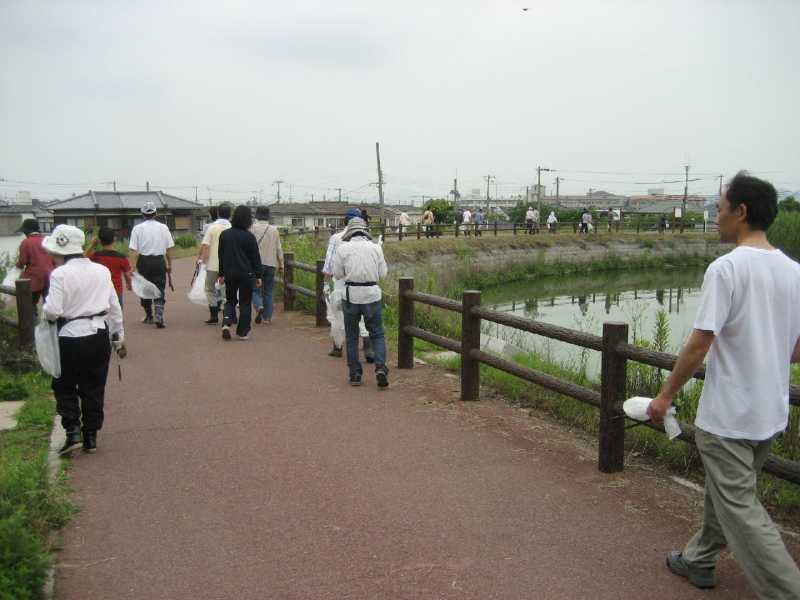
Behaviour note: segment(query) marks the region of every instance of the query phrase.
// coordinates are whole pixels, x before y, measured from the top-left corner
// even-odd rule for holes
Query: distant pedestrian
[[[86,253],[87,257],[94,262],[101,264],[109,270],[114,287],[118,295],[120,306],[123,306],[123,281],[127,289],[131,291],[131,267],[127,257],[113,249],[114,231],[109,228],[100,228],[97,237],[93,239]]]
[[[526,234],[532,234],[535,220],[535,215],[533,207],[529,206],[525,214],[526,230]]]
[[[40,232],[38,222],[34,219],[25,219],[18,231],[24,234],[25,238],[20,244],[16,267],[23,270],[20,277],[31,280],[32,300],[35,313],[40,299],[46,299],[49,287],[49,278],[53,268],[53,262],[51,258],[42,246],[44,238]]]
[[[270,215],[270,207],[258,206],[256,210],[256,218],[250,230],[256,238],[261,259],[262,287],[253,289],[253,304],[256,309],[255,323],[259,324],[263,321],[267,323],[271,323],[273,312],[273,292],[276,270],[282,272],[284,267],[283,252],[278,228],[269,223]]]
[[[547,223],[550,233],[556,233],[557,226],[558,220],[554,211],[551,211],[547,219]]]
[[[662,215],[660,218],[658,228],[659,233],[664,233],[668,226],[668,221],[666,215]]]
[[[102,428],[104,420],[104,395],[112,344],[119,352],[124,342],[123,318],[117,295],[108,268],[92,262],[84,256],[83,247],[85,235],[79,228],[59,224],[44,241],[43,248],[51,255],[56,267],[51,274],[50,289],[43,311],[45,319],[57,322],[61,375],[51,381],[57,410],[66,433],[66,440],[59,453],[66,454],[82,445],[85,452],[96,452],[98,431]]]
[[[422,223],[425,229],[425,234],[426,238],[432,237],[433,233],[433,226],[435,219],[434,214],[429,207],[424,212],[422,216]]]
[[[171,270],[174,241],[170,232],[166,225],[156,220],[157,210],[153,202],[147,201],[140,210],[144,217],[144,221],[133,228],[129,242],[129,260],[139,274],[157,287],[161,297],[155,300],[142,299],[141,304],[145,313],[144,323],[150,324],[155,323],[158,328],[165,328],[164,310],[167,280]]]
[[[374,350],[375,370],[378,387],[383,388],[388,386],[388,369],[386,365],[386,351],[382,317],[381,289],[378,284],[379,280],[387,275],[387,267],[381,246],[373,242],[365,223],[362,219],[354,218],[348,224],[333,259],[333,271],[336,278],[344,281],[346,290],[343,305],[344,310],[348,365],[350,384],[355,386],[361,385],[362,375],[362,366],[358,358],[359,320],[363,317]]]
[[[253,221],[250,207],[244,205],[236,206],[231,222],[232,227],[226,229],[220,234],[218,247],[219,279],[225,283],[226,299],[222,331],[222,338],[227,340],[231,339],[230,326],[235,323],[237,339],[248,340],[251,327],[253,289],[262,286],[261,273],[262,265],[257,240],[250,231]],[[239,307],[239,314],[237,319],[236,310],[237,302]]]
[[[735,249],[712,262],[705,274],[694,329],[680,353],[672,373],[647,410],[651,418],[660,424],[671,405],[673,398],[708,356],[705,380],[695,419],[695,442],[705,469],[704,524],[681,552],[669,552],[666,561],[668,568],[697,587],[708,588],[716,586],[716,564],[723,549],[727,546],[743,570],[758,598],[800,599],[800,571],[783,544],[781,534],[758,499],[757,480],[775,439],[788,424],[790,363],[800,362],[800,266],[768,243],[766,232],[777,215],[777,193],[771,184],[741,172],[732,179],[720,199],[718,221],[721,242],[736,243]]]
[[[219,261],[218,257],[219,239],[223,231],[231,227],[230,219],[231,215],[231,204],[222,204],[217,207],[218,218],[207,229],[201,242],[198,261],[206,264],[206,273],[205,290],[210,312],[209,319],[204,322],[211,325],[219,324],[220,314],[225,296],[225,292],[219,285]]]
[[[465,235],[469,236],[471,232],[472,216],[471,212],[468,208],[463,210],[462,217],[462,225]]]
[[[482,232],[481,230],[485,225],[486,220],[482,208],[479,208],[477,212],[473,217],[475,224],[475,230],[476,236],[482,236]]]
[[[360,216],[369,227],[370,218],[368,212],[366,208],[362,208],[360,212]]]
[[[581,218],[581,232],[587,234],[588,234],[592,225],[592,216],[589,210],[587,209],[582,212]]]
[[[401,212],[398,219],[398,230],[400,234],[406,233],[411,224],[411,220],[409,216],[406,212]]]

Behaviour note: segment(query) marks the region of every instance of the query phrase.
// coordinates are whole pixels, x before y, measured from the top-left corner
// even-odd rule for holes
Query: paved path
[[[204,309],[189,304],[183,292],[171,295],[167,306],[168,328],[162,331],[138,323],[139,309],[131,295],[125,310],[130,352],[119,383],[114,365],[107,395],[107,425],[100,435],[98,454],[76,456],[71,477],[81,512],[65,532],[65,547],[58,557],[57,600],[353,599],[398,598],[509,599],[538,598],[750,598],[747,584],[730,558],[721,563],[722,587],[703,594],[663,569],[662,555],[687,541],[699,513],[698,496],[639,468],[609,477],[597,472],[595,449],[562,428],[493,399],[466,404],[455,401],[458,381],[424,366],[407,372],[392,369],[390,390],[379,393],[371,377],[361,389],[347,386],[344,360],[328,358],[326,332],[314,329],[312,318],[277,313],[274,324],[256,327],[250,342],[221,341],[218,328],[203,325]],[[176,283],[187,285],[191,263],[178,261]]]

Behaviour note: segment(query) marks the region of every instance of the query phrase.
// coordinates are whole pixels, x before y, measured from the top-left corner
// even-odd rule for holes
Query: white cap
[[[151,201],[147,201],[141,209],[141,213],[145,215],[151,215],[156,213],[157,211],[155,204]]]
[[[59,255],[64,255],[83,254],[83,247],[85,240],[85,235],[83,231],[76,227],[62,224],[55,227],[51,234],[42,240],[42,247],[49,253]]]

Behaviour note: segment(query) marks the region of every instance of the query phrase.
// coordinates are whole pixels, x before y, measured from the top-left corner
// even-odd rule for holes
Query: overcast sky
[[[775,182],[778,188],[800,189],[800,36],[800,2],[793,0],[630,0],[626,1],[512,0],[330,0],[218,2],[0,0],[0,179],[0,193],[11,197],[20,188],[46,199],[109,187],[117,179],[119,189],[141,189],[145,183],[184,196],[223,198],[243,201],[262,190],[265,199],[274,197],[276,179],[283,179],[282,194],[299,200],[334,196],[339,186],[353,199],[376,199],[375,141],[380,141],[387,202],[410,201],[414,195],[446,195],[457,173],[461,193],[485,186],[483,175],[495,175],[500,195],[514,194],[536,180],[536,165],[558,169],[564,193],[584,193],[590,188],[633,194],[654,186],[682,192],[682,184],[645,184],[682,177],[683,164],[691,163],[692,192],[711,193],[717,189],[716,175],[747,168]],[[556,173],[542,173],[548,192]]]

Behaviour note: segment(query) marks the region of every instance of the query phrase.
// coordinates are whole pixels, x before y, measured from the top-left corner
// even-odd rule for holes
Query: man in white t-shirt
[[[718,219],[721,241],[736,243],[736,249],[714,261],[705,272],[701,299],[692,333],[684,346],[669,378],[647,410],[654,422],[662,422],[673,398],[709,354],[704,386],[697,411],[695,440],[706,471],[704,523],[701,529],[688,543],[683,552],[671,552],[667,557],[667,567],[674,573],[688,578],[696,587],[714,587],[716,580],[715,567],[721,551],[728,545],[760,598],[800,598],[800,571],[783,544],[782,537],[757,497],[757,479],[775,438],[788,424],[790,362],[800,362],[800,265],[769,244],[766,231],[777,215],[777,196],[773,185],[741,172],[732,179],[720,201]]]

